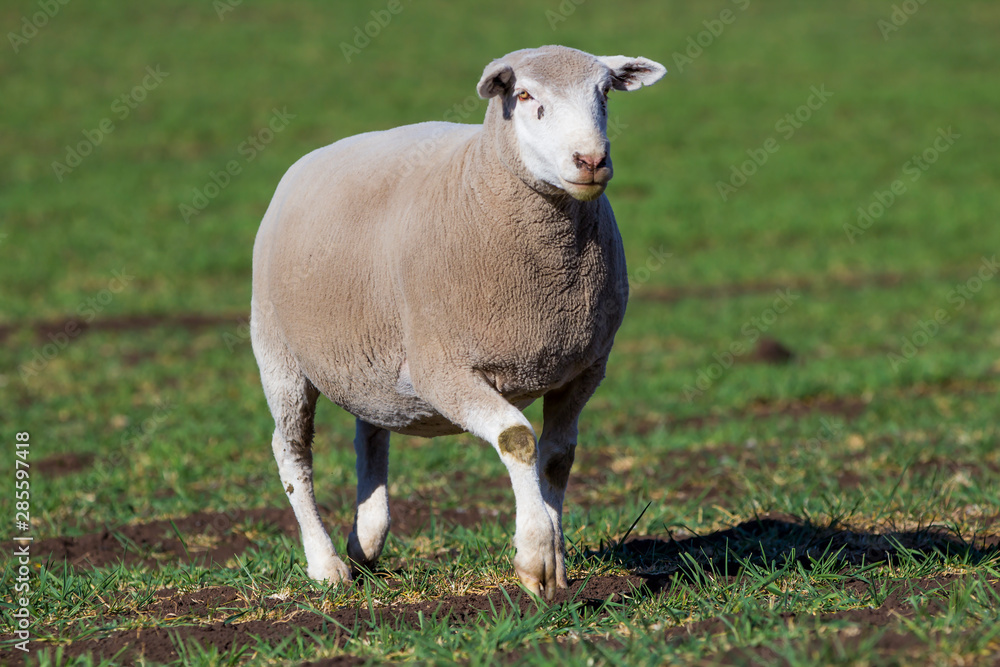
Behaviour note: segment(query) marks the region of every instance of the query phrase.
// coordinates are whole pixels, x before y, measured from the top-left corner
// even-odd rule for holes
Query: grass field
[[[491,6],[437,2],[68,2],[5,2],[0,124],[0,410],[4,447],[0,664],[377,664],[387,661],[482,664],[1000,664],[1000,277],[1000,123],[997,119],[1000,6],[988,0],[812,3],[778,0],[608,3],[510,0]],[[271,422],[248,339],[251,249],[257,226],[281,175],[300,155],[347,135],[425,120],[481,121],[485,108],[474,90],[485,63],[511,50],[548,43],[653,58],[670,70],[657,87],[610,100],[616,175],[609,189],[629,258],[632,294],[605,381],[585,412],[565,517],[571,589],[551,606],[538,605],[517,587],[512,565],[513,497],[496,453],[470,436],[426,440],[394,436],[390,475],[393,531],[378,569],[348,590],[319,588],[305,577],[300,541],[269,450]],[[353,418],[326,402],[319,410],[316,447],[317,492],[338,549],[343,548],[354,510]],[[31,638],[27,655],[17,649],[19,559],[14,535],[32,535],[27,573]],[[15,529],[17,452],[30,464],[30,529]]]

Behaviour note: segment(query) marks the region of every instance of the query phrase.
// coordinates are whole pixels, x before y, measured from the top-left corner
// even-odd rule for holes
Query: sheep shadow
[[[933,558],[957,558],[969,564],[982,563],[1000,555],[1000,538],[995,535],[973,537],[970,541],[938,525],[922,529],[879,532],[859,530],[833,523],[824,525],[795,517],[770,515],[743,522],[733,527],[705,535],[681,538],[638,537],[626,540],[588,555],[609,557],[645,580],[646,586],[652,594],[668,589],[677,581],[701,582],[709,575],[715,578],[737,578],[749,568],[773,568],[799,565],[807,571],[820,567],[835,572],[882,563],[921,562]]]

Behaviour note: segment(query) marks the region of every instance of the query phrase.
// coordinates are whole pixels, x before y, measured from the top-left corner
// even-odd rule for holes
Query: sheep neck
[[[577,239],[591,236],[603,198],[588,202],[577,201],[562,191],[540,182],[531,175],[520,158],[510,121],[503,118],[503,108],[497,97],[490,102],[482,129],[471,140],[462,165],[464,181],[473,191],[484,218],[495,224],[509,222],[518,226],[545,225],[547,236],[561,232]],[[497,211],[504,211],[503,219],[497,219]]]

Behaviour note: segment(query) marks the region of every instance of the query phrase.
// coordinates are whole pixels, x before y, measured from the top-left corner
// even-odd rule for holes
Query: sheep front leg
[[[561,539],[546,507],[541,488],[538,471],[538,450],[533,429],[521,412],[504,402],[517,416],[510,415],[508,420],[496,420],[491,430],[500,432],[486,438],[497,450],[508,471],[515,497],[516,514],[514,544],[515,548],[514,569],[523,585],[536,595],[544,594],[546,599],[551,600],[559,583],[557,579],[560,563],[555,546]]]
[[[539,455],[540,485],[546,509],[555,528],[554,549],[556,553],[556,583],[559,588],[568,588],[568,582],[565,566],[565,545],[561,520],[565,493],[574,459],[577,442],[579,415],[604,375],[605,364],[603,360],[566,385],[545,395],[543,401],[543,431],[538,445]]]
[[[417,365],[411,362],[416,389],[443,415],[466,430],[489,443],[495,448],[508,471],[514,493],[516,510],[514,545],[516,552],[513,564],[520,581],[533,593],[551,599],[557,586],[556,574],[555,529],[542,496],[538,471],[538,456],[535,435],[529,421],[478,373],[469,371],[460,375],[449,373],[447,364],[426,364],[426,374],[420,374]]]
[[[372,566],[383,549],[390,525],[387,487],[389,442],[390,434],[388,430],[376,427],[358,418],[356,422],[355,448],[357,457],[357,507],[354,525],[348,539],[348,555],[354,563],[368,567]]]

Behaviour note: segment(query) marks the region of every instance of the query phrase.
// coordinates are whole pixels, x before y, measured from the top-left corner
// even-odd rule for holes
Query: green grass
[[[268,444],[272,427],[247,337],[252,243],[259,220],[284,170],[303,153],[351,134],[444,117],[457,107],[477,123],[486,109],[473,90],[486,62],[516,48],[556,42],[601,54],[645,55],[671,70],[657,87],[611,98],[616,175],[609,189],[629,258],[633,297],[603,384],[585,412],[566,522],[572,577],[643,575],[663,591],[634,590],[601,604],[582,599],[526,613],[504,593],[513,581],[509,544],[513,521],[502,517],[468,530],[439,521],[420,534],[391,537],[378,571],[350,592],[317,588],[305,578],[300,544],[270,525],[236,525],[256,546],[221,567],[171,561],[98,568],[33,561],[34,664],[101,664],[71,649],[117,631],[335,616],[347,609],[369,610],[368,624],[345,639],[306,624],[287,636],[227,648],[177,639],[178,661],[187,664],[293,664],[348,654],[364,660],[490,663],[497,653],[528,664],[959,664],[1000,652],[997,537],[1000,527],[1000,450],[996,414],[1000,375],[1000,278],[981,267],[1000,250],[1000,131],[995,70],[1000,9],[986,0],[925,4],[885,40],[877,22],[890,17],[894,4],[851,0],[832,8],[800,2],[584,3],[550,26],[561,5],[514,1],[491,7],[410,1],[349,64],[340,47],[386,3],[244,2],[219,18],[212,3],[67,3],[29,40],[1,58],[0,163],[0,415],[11,461],[15,432],[31,432],[31,464],[72,452],[89,462],[63,477],[31,469],[32,534],[39,540],[206,512],[285,506]],[[440,509],[514,510],[495,452],[467,435],[430,441],[395,436],[389,494]],[[353,514],[353,422],[326,403],[317,423],[317,490],[340,549]],[[372,610],[453,599],[457,595],[489,595],[496,608],[460,622],[425,616],[418,625],[377,621]],[[707,555],[669,540],[720,534],[758,516],[794,517],[815,535],[756,533]],[[230,608],[174,618],[148,612],[158,590],[190,591],[231,585],[238,593]],[[74,169],[57,177],[52,166],[107,118],[115,125]],[[772,137],[779,149],[724,201],[718,187]],[[906,188],[853,243],[845,229],[897,180]],[[181,210],[232,160],[240,172],[186,223]],[[949,127],[960,136],[917,179],[908,164]],[[735,17],[690,63],[677,56],[728,7]],[[752,352],[761,336],[777,339],[796,354],[789,365],[760,363]],[[645,555],[616,545],[649,503],[632,534],[682,546]],[[807,101],[814,86],[833,93],[790,135],[780,123]],[[115,101],[149,77],[147,66],[166,73],[126,115]],[[277,108],[293,116],[259,151],[240,147],[267,126]],[[0,8],[5,35],[40,9],[34,1]],[[1,650],[10,650],[13,608],[7,595],[0,610]],[[13,484],[5,481],[0,515],[14,515]],[[181,534],[186,549],[207,549],[204,534]],[[17,561],[6,558],[2,590],[11,588]],[[773,311],[778,290],[794,297],[785,312]],[[868,608],[887,612],[877,627],[860,615]],[[91,324],[84,333],[63,327],[68,317]],[[870,546],[889,560],[855,557]],[[36,651],[62,645],[64,656]]]

